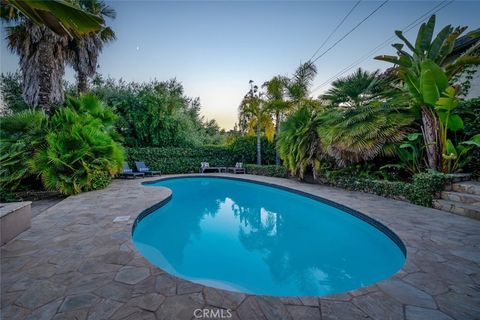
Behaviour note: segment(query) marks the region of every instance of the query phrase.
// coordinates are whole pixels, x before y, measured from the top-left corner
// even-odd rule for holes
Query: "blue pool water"
[[[325,295],[343,292],[368,285],[391,276],[402,267],[405,257],[399,246],[384,233],[370,224],[346,212],[305,196],[278,188],[238,180],[209,177],[202,178],[179,178],[160,181],[150,185],[166,187],[172,190],[172,199],[162,207],[140,220],[133,231],[133,240],[139,252],[152,263],[176,276],[209,286],[247,293],[280,296],[294,296]]]

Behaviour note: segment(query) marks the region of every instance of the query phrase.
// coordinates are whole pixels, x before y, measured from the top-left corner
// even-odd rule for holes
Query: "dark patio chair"
[[[159,170],[150,170],[150,168],[146,166],[144,162],[136,161],[135,160],[135,165],[137,169],[137,171],[145,174],[146,175],[152,176],[155,175],[161,175],[161,171]]]
[[[128,163],[124,163],[123,165],[123,169],[122,173],[119,174],[119,177],[126,178],[130,177],[135,178],[139,176],[140,177],[144,177],[145,175],[145,173],[141,172],[133,172],[133,170],[129,167]]]

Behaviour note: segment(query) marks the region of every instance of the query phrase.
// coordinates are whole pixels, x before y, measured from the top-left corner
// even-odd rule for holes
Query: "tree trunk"
[[[276,116],[275,114],[276,119],[275,126],[275,151],[276,155],[275,160],[276,165],[279,166],[280,164],[280,158],[278,150],[278,138],[280,121],[279,116],[280,118],[280,112],[278,111],[276,111]]]
[[[77,72],[78,82],[78,87],[77,85],[78,94],[79,96],[87,91],[87,76],[85,72],[79,71]]]
[[[427,160],[429,169],[436,170],[438,171],[440,162],[439,159],[439,146],[438,125],[438,121],[432,109],[426,106],[422,107],[422,131],[426,148]]]
[[[50,114],[51,110],[51,103],[53,102],[51,98],[52,86],[52,63],[48,60],[52,59],[51,54],[51,45],[45,41],[41,41],[38,46],[39,54],[39,68],[40,68],[38,76],[38,102],[37,106],[43,110],[44,110],[46,114]]]
[[[15,52],[20,56],[19,64],[22,72],[23,84],[22,93],[26,103],[32,107],[37,107],[43,109],[47,114],[51,113],[52,105],[58,105],[63,103],[64,99],[63,85],[66,39],[57,35],[45,26],[38,26],[29,22],[27,25],[27,36],[19,40],[14,46]]]
[[[257,165],[261,165],[261,135],[260,124],[257,124],[256,132],[257,134]]]

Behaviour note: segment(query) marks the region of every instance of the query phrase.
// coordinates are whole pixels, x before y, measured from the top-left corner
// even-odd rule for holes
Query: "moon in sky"
[[[136,46],[136,50],[139,51],[140,49],[140,47],[138,46]]]

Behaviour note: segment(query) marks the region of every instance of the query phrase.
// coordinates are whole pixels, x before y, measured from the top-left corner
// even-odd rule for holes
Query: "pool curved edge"
[[[207,178],[237,180],[252,183],[254,183],[280,189],[307,197],[314,200],[318,201],[333,207],[351,215],[369,224],[378,230],[383,233],[397,245],[406,259],[407,257],[407,250],[404,243],[397,234],[384,224],[373,218],[357,210],[325,198],[307,192],[273,183],[269,182],[255,180],[242,177],[235,177],[212,175],[207,176],[199,174],[171,176],[149,181],[145,181],[140,184],[147,185],[154,184],[160,181],[188,178]],[[156,204],[144,210],[137,215],[133,224],[131,232],[132,236],[138,223],[144,218],[170,201],[172,197],[172,191],[169,196]]]

